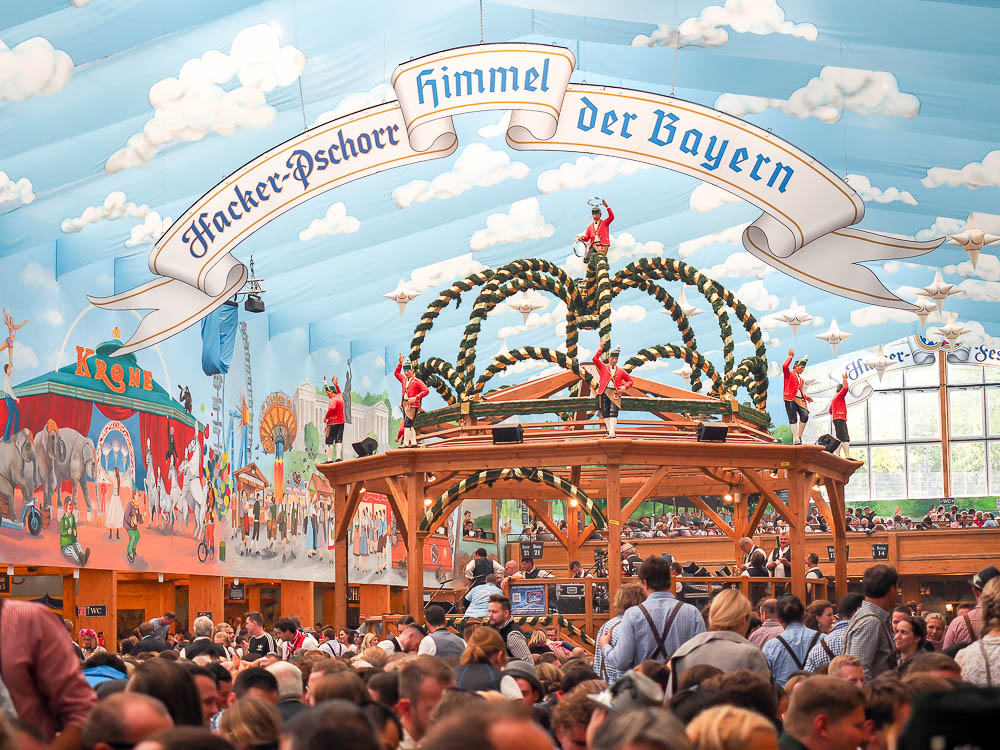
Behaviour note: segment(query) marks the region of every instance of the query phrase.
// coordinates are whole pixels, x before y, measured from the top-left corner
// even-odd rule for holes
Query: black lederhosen
[[[332,445],[336,443],[343,443],[344,423],[327,424],[326,436],[325,441],[326,445]]]
[[[804,424],[808,421],[809,413],[807,409],[794,401],[785,400],[784,403],[789,424],[794,424],[800,421]]]
[[[835,432],[835,436],[840,442],[850,443],[850,438],[846,419],[833,419],[833,425]]]
[[[619,413],[619,408],[605,392],[600,395],[600,410],[603,418],[616,418]]]

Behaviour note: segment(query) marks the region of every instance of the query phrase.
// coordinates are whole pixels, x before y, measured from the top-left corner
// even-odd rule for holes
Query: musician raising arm
[[[801,444],[801,437],[809,417],[808,404],[813,399],[805,394],[802,374],[806,366],[808,356],[804,357],[791,366],[794,356],[794,349],[788,349],[788,357],[782,366],[784,378],[783,398],[787,416],[793,435],[793,445]]]

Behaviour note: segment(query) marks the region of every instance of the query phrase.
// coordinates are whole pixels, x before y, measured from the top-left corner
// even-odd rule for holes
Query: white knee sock
[[[850,442],[842,442],[840,445],[840,450],[844,458],[851,459],[850,452]]]
[[[343,444],[339,442],[334,444],[334,458],[338,460],[342,459],[343,455]]]
[[[609,418],[608,422],[609,436],[612,437],[616,437],[616,432],[617,418]]]

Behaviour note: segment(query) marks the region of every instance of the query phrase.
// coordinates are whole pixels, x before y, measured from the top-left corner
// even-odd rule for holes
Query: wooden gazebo
[[[833,455],[817,445],[790,446],[775,442],[768,433],[769,415],[746,404],[691,392],[636,377],[635,386],[623,399],[622,414],[647,412],[653,420],[619,420],[618,438],[607,439],[599,421],[584,418],[594,410],[594,397],[585,393],[562,399],[555,395],[578,382],[576,375],[566,371],[421,415],[417,422],[422,446],[318,466],[334,489],[336,528],[335,567],[336,625],[346,623],[348,558],[347,531],[362,494],[371,490],[387,495],[408,553],[408,611],[422,619],[423,587],[422,542],[465,498],[521,499],[575,560],[580,545],[598,531],[608,540],[609,587],[612,597],[620,584],[622,523],[648,498],[685,496],[733,540],[734,560],[743,558],[737,540],[752,535],[769,507],[786,519],[790,528],[792,591],[805,600],[805,524],[811,499],[834,532],[836,594],[847,593],[843,487],[860,464]],[[562,414],[561,421],[524,423],[522,443],[494,444],[491,432],[496,423],[512,417],[536,418],[546,414]],[[708,418],[727,426],[726,442],[698,442],[697,425]],[[703,497],[732,495],[732,524],[727,524]],[[566,500],[568,512],[568,534],[559,529],[547,501]],[[787,503],[776,493],[787,489]]]

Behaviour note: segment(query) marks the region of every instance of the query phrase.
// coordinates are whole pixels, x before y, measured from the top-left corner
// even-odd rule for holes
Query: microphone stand
[[[455,578],[451,578],[441,582],[440,586],[438,588],[431,596],[428,601],[424,605],[424,609],[434,603],[434,597],[440,594],[446,584],[452,582]],[[448,603],[449,607],[448,611],[450,612],[455,605],[452,603]]]

